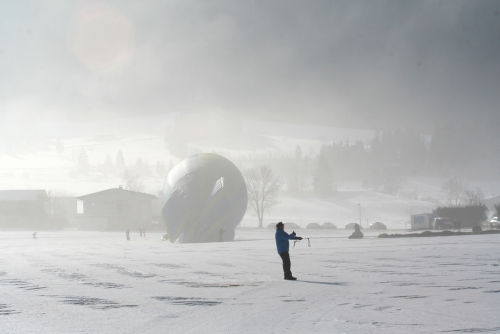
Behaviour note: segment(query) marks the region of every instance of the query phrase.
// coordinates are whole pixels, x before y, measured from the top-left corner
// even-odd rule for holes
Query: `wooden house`
[[[83,213],[77,215],[77,228],[83,230],[121,230],[145,228],[148,229],[152,221],[152,201],[156,196],[144,193],[122,189],[121,185],[119,188],[115,188],[77,197],[78,200],[83,202]]]

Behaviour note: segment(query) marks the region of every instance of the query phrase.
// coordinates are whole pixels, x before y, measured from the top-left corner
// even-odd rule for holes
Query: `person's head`
[[[280,222],[276,225],[276,229],[284,229],[284,224],[281,222]]]

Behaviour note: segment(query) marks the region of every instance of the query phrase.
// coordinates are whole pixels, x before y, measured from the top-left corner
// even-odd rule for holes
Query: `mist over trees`
[[[324,198],[332,196],[334,194],[335,190],[333,171],[324,155],[321,152],[317,160],[317,167],[313,179],[313,192],[319,197]]]
[[[268,164],[283,180],[285,186],[281,189],[295,196],[315,195],[319,198],[334,197],[338,188],[348,184],[356,184],[361,188],[382,192],[390,195],[413,199],[421,199],[454,206],[477,205],[484,196],[481,189],[469,186],[466,180],[488,178],[488,174],[479,175],[476,173],[477,163],[471,163],[469,170],[459,163],[459,159],[467,159],[458,149],[452,148],[453,142],[445,144],[450,138],[437,135],[437,137],[411,129],[379,130],[371,140],[325,142],[317,153],[297,145],[294,152],[273,152],[256,154],[245,156],[228,154],[228,158],[241,166]],[[442,189],[441,193],[432,198],[420,196],[417,191],[404,191],[406,184],[414,177],[428,177],[449,178],[445,184],[435,184]],[[489,168],[492,172],[499,167],[495,165],[496,156],[484,155],[480,164],[484,165],[484,160],[490,160]],[[450,178],[450,174],[463,176]],[[439,151],[447,152],[440,156]],[[478,147],[481,152],[485,147]],[[440,125],[436,129],[443,129]],[[452,153],[448,152],[448,145],[450,149]]]
[[[161,184],[180,157],[203,152],[220,154],[234,162],[240,169],[267,164],[282,180],[280,191],[296,197],[313,196],[322,199],[334,198],[338,189],[346,186],[375,191],[410,199],[421,199],[447,205],[473,205],[479,202],[483,195],[480,189],[464,186],[459,196],[452,200],[453,182],[492,177],[499,166],[495,164],[498,157],[494,154],[484,154],[488,150],[484,146],[467,143],[465,153],[469,149],[483,152],[478,162],[473,160],[464,165],[461,161],[469,159],[464,153],[454,147],[457,140],[463,142],[466,136],[450,130],[454,128],[436,125],[431,134],[418,131],[412,128],[375,131],[375,136],[362,140],[348,140],[328,141],[323,139],[323,145],[314,147],[301,142],[288,151],[269,149],[252,150],[245,153],[237,149],[246,132],[242,127],[242,121],[238,116],[227,120],[224,127],[238,126],[229,130],[185,116],[179,118],[173,123],[166,127],[164,140],[165,158],[171,160],[146,158],[136,154],[126,162],[124,154],[122,150],[102,154],[98,161],[92,154],[93,146],[73,148],[73,159],[75,163],[75,170],[70,172],[73,177],[92,177],[96,172],[105,177],[117,177],[129,182],[134,189],[138,189],[134,178],[141,179],[145,190],[156,193],[157,189],[148,190],[146,185],[150,183]],[[451,175],[461,176],[451,179],[448,185],[437,184],[443,191],[432,198],[423,196],[416,191],[407,190],[406,184],[414,177],[434,177],[449,179]],[[204,127],[203,131],[184,131],[191,123],[197,122],[197,127]],[[209,148],[211,143],[224,143],[229,149]],[[181,142],[180,148],[171,150]],[[470,135],[472,141],[477,135]]]
[[[364,190],[402,198],[432,202],[450,207],[477,206],[483,196],[482,190],[468,185],[500,178],[500,137],[496,135],[500,124],[500,62],[499,2],[491,1],[446,1],[380,2],[318,0],[313,2],[297,1],[192,1],[72,1],[64,3],[45,1],[0,1],[2,41],[0,51],[0,146],[1,159],[0,186],[4,188],[45,187],[52,182],[84,192],[121,185],[128,189],[157,194],[170,170],[180,160],[200,152],[220,154],[235,163],[241,171],[266,165],[281,182],[269,204],[273,204],[279,195],[326,206],[340,199],[347,187],[363,195]],[[308,126],[327,128],[328,136],[305,130]],[[500,186],[496,184],[484,192],[491,196]],[[416,190],[419,184],[427,192],[425,197]],[[298,125],[294,131],[285,131],[290,124]],[[264,209],[256,214],[262,223]]]

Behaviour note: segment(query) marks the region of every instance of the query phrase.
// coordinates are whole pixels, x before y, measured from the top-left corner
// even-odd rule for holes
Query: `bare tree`
[[[122,180],[124,181],[125,185],[125,189],[133,191],[141,192],[144,191],[144,184],[140,176],[137,174],[131,171],[126,170],[124,174]]]
[[[480,188],[476,187],[475,189],[467,188],[464,192],[464,204],[467,205],[473,206],[477,206],[482,204],[481,200],[484,196],[484,195]]]
[[[277,193],[282,184],[281,179],[273,173],[269,165],[263,165],[258,168],[252,168],[244,170],[243,173],[247,187],[248,199],[248,203],[259,219],[259,228],[263,228],[263,220],[264,212],[269,212],[272,206],[278,203],[277,198]]]
[[[445,196],[446,200],[449,205],[459,207],[464,201],[466,197],[466,192],[469,188],[467,182],[462,178],[458,177],[454,177],[449,179],[449,180],[442,184],[441,188]]]
[[[70,195],[66,191],[62,190],[48,190],[47,195],[49,198],[49,207],[48,209],[50,217],[50,223],[49,223],[52,228],[60,229],[66,227],[68,224],[68,216],[62,200],[63,197],[69,197]]]

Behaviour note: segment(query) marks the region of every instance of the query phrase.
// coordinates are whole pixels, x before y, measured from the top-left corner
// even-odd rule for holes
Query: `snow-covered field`
[[[342,333],[411,333],[466,332],[487,333],[500,331],[500,242],[498,235],[459,236],[410,239],[375,239],[376,232],[365,231],[365,240],[348,240],[346,230],[320,231],[298,229],[298,235],[311,238],[311,248],[304,239],[291,248],[292,270],[298,281],[284,281],[279,257],[274,244],[274,230],[238,229],[234,243],[172,244],[162,241],[162,233],[148,233],[144,239],[134,232],[126,242],[125,233],[68,231],[38,232],[38,239],[34,240],[29,231],[0,231],[0,333]]]

